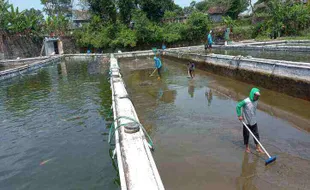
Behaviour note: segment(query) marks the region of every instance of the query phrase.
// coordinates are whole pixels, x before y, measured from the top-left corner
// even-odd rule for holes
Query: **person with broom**
[[[253,88],[251,89],[249,97],[241,101],[237,104],[236,110],[238,118],[240,121],[244,121],[249,128],[258,140],[259,140],[259,136],[256,118],[256,111],[260,94],[260,92],[258,88]],[[244,143],[246,147],[246,152],[250,153],[250,150],[248,142],[249,142],[249,132],[245,126],[243,124],[243,133]],[[254,141],[256,145],[256,151],[260,153],[264,153],[256,140],[254,138]]]
[[[157,70],[158,74],[158,80],[162,79],[161,78],[161,72],[162,64],[160,58],[157,57],[155,53],[154,59],[155,65],[155,70]]]

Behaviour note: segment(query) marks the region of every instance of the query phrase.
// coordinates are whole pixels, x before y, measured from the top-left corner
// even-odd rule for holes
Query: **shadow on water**
[[[168,71],[161,80],[149,76],[153,69],[153,60],[139,58],[138,63],[142,63],[140,67],[129,59],[120,60],[120,64],[130,97],[134,104],[142,124],[148,126],[157,149],[154,157],[166,189],[278,189],[309,189],[310,165],[310,140],[309,131],[310,117],[309,113],[310,103],[305,101],[261,88],[262,96],[260,100],[257,115],[259,130],[262,142],[272,155],[278,155],[278,160],[273,164],[264,167],[265,155],[244,154],[244,147],[242,139],[242,125],[237,120],[235,108],[238,101],[247,97],[252,85],[209,73],[197,69],[195,79],[187,79],[186,63],[173,61],[166,59],[162,60]],[[164,92],[169,92],[168,100],[160,98]],[[251,140],[251,148],[255,151],[253,140]]]

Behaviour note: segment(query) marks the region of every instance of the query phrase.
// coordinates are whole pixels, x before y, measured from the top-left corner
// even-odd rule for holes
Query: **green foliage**
[[[42,30],[41,26],[44,22],[43,21],[43,16],[41,12],[34,9],[26,10],[20,12],[17,6],[17,8],[7,2],[0,2],[0,23],[1,29],[11,33],[22,33],[30,35],[31,34],[37,34],[41,32]]]
[[[163,41],[168,43],[172,43],[177,42],[183,39],[183,36],[185,36],[186,27],[187,26],[181,23],[170,23],[165,25],[164,24],[163,31],[166,31],[163,34]]]
[[[154,23],[149,20],[144,12],[140,11],[136,11],[133,15],[133,20],[135,23],[135,28],[137,36],[138,41],[144,43],[156,42],[157,41],[161,39],[162,35],[162,29]]]
[[[231,17],[233,19],[237,19],[239,14],[247,9],[247,8],[249,4],[248,5],[248,0],[231,0],[231,5],[228,10],[227,13],[227,15]]]
[[[61,15],[65,16],[66,17],[70,17],[72,14],[71,10],[72,8],[71,0],[41,0],[41,4],[45,5],[44,6],[43,10],[47,13],[48,16]]]
[[[113,47],[135,47],[137,43],[137,38],[136,31],[134,31],[126,27],[124,24],[118,23],[116,37],[111,43],[110,46]]]
[[[210,7],[210,5],[209,1],[204,1],[206,0],[202,1],[201,1],[195,4],[196,9],[201,12],[207,12]]]
[[[232,28],[238,25],[237,24],[236,20],[233,20],[231,17],[227,16],[225,17],[223,17],[223,21],[227,28],[228,27]]]
[[[130,21],[132,13],[135,8],[135,4],[133,0],[119,0],[118,3],[119,11],[121,20],[123,21],[121,22],[128,24]]]
[[[53,33],[57,36],[61,36],[65,35],[65,34],[68,30],[68,26],[69,22],[65,16],[63,15],[57,15],[59,16],[54,15],[53,16],[47,17],[45,25],[45,30],[46,34],[50,34]]]
[[[234,27],[232,33],[233,31],[233,37],[240,39],[251,39],[253,34],[254,28],[254,27],[250,25],[248,26],[236,26]]]
[[[173,18],[178,16],[176,12],[170,11],[166,11],[163,17],[164,19]]]
[[[208,18],[208,16],[200,12],[195,12],[190,15],[188,20],[186,24],[186,28],[187,38],[189,40],[194,40],[203,39],[209,29],[211,22]]]
[[[116,22],[117,15],[116,10],[116,4],[115,0],[87,0],[89,1],[90,11],[94,14],[98,16],[103,20],[107,22]]]
[[[147,18],[151,20],[152,21],[159,22],[163,17],[165,12],[168,11],[172,11],[176,9],[178,9],[179,8],[175,5],[173,0],[139,0],[139,6],[143,12],[145,12],[147,16]]]
[[[297,3],[292,4],[290,1],[284,2],[277,0],[272,0],[268,2],[267,11],[268,9],[268,15],[263,23],[258,24],[256,28],[255,34],[263,33],[264,34],[268,34],[275,38],[281,36],[298,35],[302,31],[310,27],[310,5],[307,6]]]

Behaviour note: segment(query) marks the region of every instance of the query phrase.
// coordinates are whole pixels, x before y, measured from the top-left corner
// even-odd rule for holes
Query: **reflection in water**
[[[1,143],[0,150],[0,189],[18,189],[22,190],[33,189],[119,189],[114,183],[115,173],[108,154],[109,147],[107,142],[102,142],[102,135],[109,130],[105,128],[106,122],[103,116],[110,110],[111,102],[110,86],[106,74],[109,65],[93,63],[75,61],[66,61],[56,65],[46,67],[41,70],[27,74],[20,78],[16,77],[11,80],[1,81],[0,92],[0,139]]]
[[[11,85],[7,88],[5,101],[6,109],[16,114],[22,114],[26,111],[32,108],[31,102],[36,101],[46,98],[47,98],[52,88],[51,83],[51,79],[49,73],[45,70],[39,70],[38,73],[26,75],[15,83]],[[33,95],[28,95],[31,94]]]
[[[115,147],[114,145],[112,149],[110,146],[109,153],[112,164],[113,167],[116,173],[114,180],[113,179],[114,184],[118,186],[119,188],[121,184],[120,182],[119,169],[117,163],[117,159],[116,155],[114,158],[113,155],[114,150],[115,152]]]
[[[238,100],[248,96],[248,91],[254,86],[209,73],[196,69],[195,85],[187,79],[186,62],[166,60],[166,65],[169,70],[169,75],[165,76],[165,80],[158,81],[148,76],[151,72],[153,63],[151,61],[140,70],[133,71],[131,61],[121,59],[121,66],[129,94],[134,104],[142,125],[151,126],[152,136],[158,148],[154,155],[158,169],[167,189],[185,190],[190,189],[236,189],[237,184],[239,189],[309,189],[309,165],[310,141],[309,134],[295,128],[289,121],[296,121],[297,126],[304,125],[309,128],[310,117],[308,112],[310,103],[267,90],[262,88],[262,97],[257,112],[257,116],[261,126],[260,131],[264,136],[264,144],[268,150],[282,158],[272,166],[264,170],[264,162],[255,155],[245,155],[244,160],[240,159],[243,155],[244,151],[240,137],[240,124],[236,116],[235,106]],[[163,101],[165,93],[173,90],[176,90],[174,100],[170,103]],[[262,106],[264,102],[269,111],[270,105],[278,115],[274,116],[269,114]],[[213,109],[206,109],[207,100],[210,105]],[[147,60],[140,59],[141,64],[147,64]],[[290,112],[290,115],[278,114],[283,112]],[[191,94],[196,97],[190,99]],[[242,172],[239,171],[242,164]],[[189,160],[184,158],[194,158]],[[194,93],[192,88],[194,85]]]
[[[253,160],[254,161],[250,162],[249,155],[249,153],[244,152],[244,155],[242,165],[242,172],[240,176],[240,177],[237,178],[237,190],[256,190],[257,188],[253,182],[253,178],[255,178],[256,173],[256,169],[259,157],[255,155],[252,156]]]
[[[157,101],[161,99],[164,93],[163,89],[161,88],[160,87],[158,93],[157,97]]]
[[[195,86],[194,81],[195,80],[190,80],[188,84],[188,92],[192,99],[194,96]]]
[[[210,106],[212,101],[212,97],[213,99],[212,95],[213,97],[212,92],[210,88],[209,93],[206,89],[205,95],[207,98],[208,102],[208,106]]]

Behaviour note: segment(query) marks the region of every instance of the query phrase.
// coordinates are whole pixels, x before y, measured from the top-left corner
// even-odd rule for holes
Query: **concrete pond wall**
[[[119,170],[121,186],[122,190],[132,189],[133,190],[147,189],[152,190],[163,190],[164,187],[150,150],[150,146],[147,141],[142,129],[137,124],[139,120],[132,102],[130,99],[125,87],[125,84],[121,76],[117,60],[113,55],[111,55],[110,64],[110,70],[111,76],[110,80],[112,93],[112,104],[114,116],[115,138],[115,151]]]
[[[187,53],[176,51],[167,50],[164,55],[170,59],[183,60],[185,64],[191,61],[195,62],[197,68],[233,78],[244,82],[249,83],[290,95],[292,96],[310,101],[310,63],[294,62],[278,60],[262,59],[238,56],[218,55],[217,54],[203,55],[192,53]]]
[[[290,46],[290,43],[303,44],[308,43],[310,44],[310,41],[310,40],[292,40],[288,41],[284,40],[282,41],[274,41],[262,42],[244,43],[238,43],[225,46],[221,45],[214,45],[213,48],[220,49],[231,49],[246,50],[250,50],[269,51],[281,51],[300,52],[310,52],[310,46]]]
[[[44,59],[39,59],[34,58],[26,64],[10,69],[4,70],[5,71],[0,71],[0,81],[2,80],[9,79],[16,76],[22,75],[31,71],[39,69],[49,64],[53,64],[58,62],[61,58],[63,56],[55,56]],[[22,63],[18,63],[14,62],[12,64],[20,64]]]

